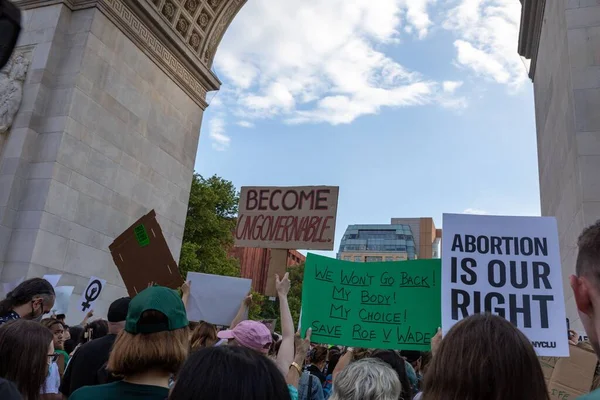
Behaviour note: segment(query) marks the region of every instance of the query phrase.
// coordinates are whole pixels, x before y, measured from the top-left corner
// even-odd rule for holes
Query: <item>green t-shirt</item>
[[[95,386],[89,386],[78,389],[69,397],[69,400],[109,400],[113,399],[124,400],[166,400],[169,394],[169,390],[163,387],[134,384],[121,381],[113,383]]]
[[[67,363],[68,365],[69,359],[69,355],[66,351],[57,349],[55,352],[64,356],[64,364],[66,368]]]
[[[600,389],[598,389],[586,395],[580,397],[576,400],[600,400]]]

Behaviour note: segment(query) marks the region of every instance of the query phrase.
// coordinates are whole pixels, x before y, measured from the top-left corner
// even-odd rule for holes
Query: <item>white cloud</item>
[[[417,72],[409,70],[383,52],[382,45],[397,45],[402,37],[410,37],[403,31],[411,31],[414,39],[426,37],[432,24],[429,13],[434,0],[293,0],[254,0],[247,3],[234,21],[218,50],[215,62],[216,71],[230,86],[227,96],[234,115],[244,120],[281,116],[287,123],[306,123],[325,122],[333,124],[350,123],[360,116],[378,113],[383,107],[402,107],[435,103],[442,89],[440,83],[423,77]]]
[[[520,2],[513,0],[455,0],[454,6],[450,8],[443,26],[457,35],[457,39],[454,43],[457,53],[456,60],[457,64],[495,82],[509,85],[513,89],[518,89],[527,79],[526,69],[517,51],[521,9]]]
[[[473,208],[468,208],[463,211],[463,214],[483,215],[487,215],[490,213],[484,210]]]
[[[453,93],[463,85],[463,81],[444,81],[442,85],[443,89],[444,92],[449,93]]]
[[[216,116],[209,120],[208,125],[209,132],[209,136],[213,142],[212,145],[213,148],[218,151],[225,151],[229,146],[231,139],[225,133],[225,121],[222,117]]]
[[[252,122],[244,120],[242,120],[237,122],[237,125],[244,128],[252,128],[255,126]]]

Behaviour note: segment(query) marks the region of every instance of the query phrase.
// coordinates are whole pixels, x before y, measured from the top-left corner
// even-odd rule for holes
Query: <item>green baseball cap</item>
[[[132,334],[144,333],[145,334],[176,330],[187,327],[189,323],[187,317],[185,307],[177,292],[169,288],[158,286],[153,286],[142,291],[133,298],[130,303],[125,326],[125,331]],[[152,324],[140,323],[141,316],[147,311],[158,311],[168,317],[166,322]]]

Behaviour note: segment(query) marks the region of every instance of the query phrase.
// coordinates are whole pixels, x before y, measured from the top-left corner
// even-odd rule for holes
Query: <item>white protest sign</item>
[[[578,342],[588,342],[589,340],[589,338],[586,332],[584,331],[578,331],[577,333],[576,331],[578,338]]]
[[[68,312],[70,300],[74,287],[72,286],[61,286],[59,287],[55,287],[55,294],[56,296],[54,305],[51,311],[53,313],[56,315],[65,314],[65,316]]]
[[[247,295],[251,288],[251,280],[247,279],[207,274],[188,272],[186,280],[191,281],[191,289],[187,307],[188,319],[192,321],[205,321],[217,325],[229,326],[236,315],[242,302]]]
[[[444,335],[456,323],[467,316],[484,312],[491,312],[504,317],[520,329],[530,339],[539,356],[569,357],[569,351],[565,321],[565,310],[559,246],[556,219],[548,217],[510,217],[446,214],[443,218],[442,285],[442,325]]]
[[[24,281],[24,277],[22,277],[12,282],[4,283],[3,284],[4,295],[6,296],[7,294],[13,290],[18,286]]]
[[[62,274],[56,274],[50,275],[44,275],[43,278],[44,279],[48,281],[54,288],[56,288],[60,279],[62,276]]]
[[[100,279],[93,276],[89,280],[88,284],[82,294],[77,306],[79,310],[84,313],[84,314],[93,309],[93,305],[99,297],[103,288],[106,284],[106,280]]]

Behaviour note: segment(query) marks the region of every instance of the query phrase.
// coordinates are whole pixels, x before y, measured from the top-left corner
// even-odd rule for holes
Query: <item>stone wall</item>
[[[569,282],[569,276],[574,273],[577,251],[577,238],[583,229],[600,218],[600,59],[597,51],[600,46],[600,6],[597,1],[579,0],[563,1],[546,1],[544,16],[534,79],[534,84],[542,215],[556,216],[558,222],[562,261],[563,283],[568,316],[574,329],[581,328]]]
[[[203,109],[196,99],[192,99],[171,77],[98,8],[71,9],[63,3],[26,10],[23,17],[24,29],[16,50],[32,61],[23,88],[23,101],[11,130],[6,136],[0,156],[0,282],[9,282],[22,277],[41,276],[48,273],[64,274],[58,285],[74,285],[75,289],[71,301],[71,310],[75,309],[79,296],[92,275],[108,281],[97,307],[97,314],[104,315],[111,301],[125,294],[123,283],[108,250],[109,243],[133,222],[151,209],[155,209],[173,256],[178,260],[183,233]]]

